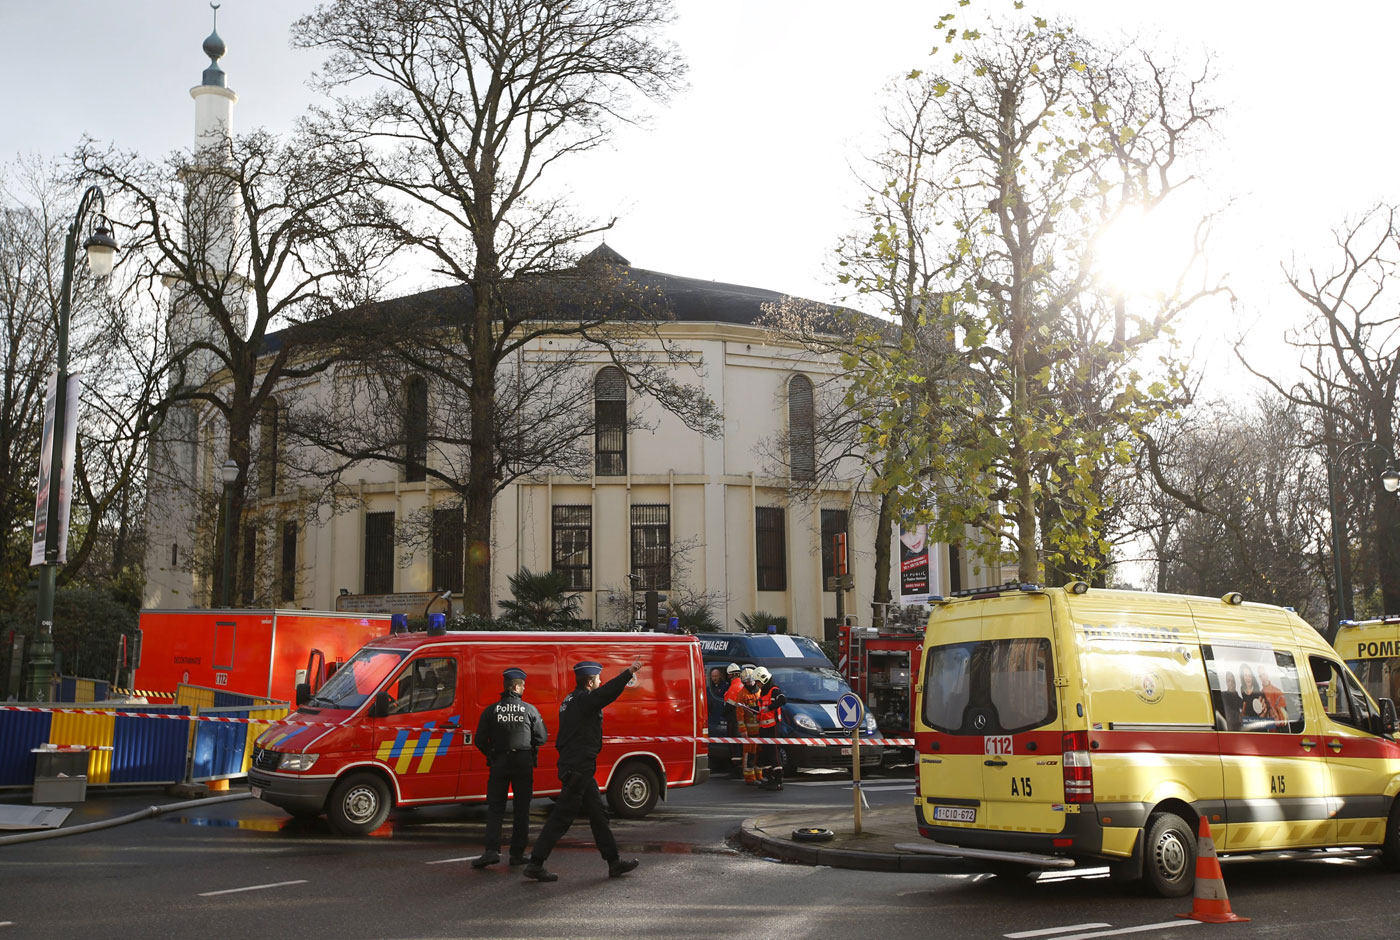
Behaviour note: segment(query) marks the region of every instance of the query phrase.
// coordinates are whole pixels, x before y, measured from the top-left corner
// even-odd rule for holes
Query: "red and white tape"
[[[212,722],[236,724],[274,724],[314,727],[340,727],[343,723],[333,722],[300,721],[278,718],[250,718],[195,715],[182,715],[107,709],[4,705],[0,705],[0,710],[8,711],[103,715],[185,721]],[[692,743],[697,741],[728,744],[770,744],[816,746],[850,746],[850,739],[842,737],[822,738],[772,737],[702,737],[683,735],[664,736],[656,735],[605,736],[605,743],[652,742]],[[861,744],[897,747],[911,747],[916,744],[914,738],[861,738]],[[402,730],[403,726],[379,726],[379,730]]]

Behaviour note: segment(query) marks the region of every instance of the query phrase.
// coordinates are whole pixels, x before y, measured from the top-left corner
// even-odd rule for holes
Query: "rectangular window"
[[[595,473],[599,476],[620,476],[626,474],[626,400],[597,399],[595,403],[596,440],[595,445]]]
[[[669,504],[640,504],[631,506],[631,571],[639,580],[636,586],[638,590],[669,590],[671,585]]]
[[[257,555],[257,528],[250,526],[244,528],[241,550],[240,593],[242,607],[251,606],[254,602],[257,571],[256,563]]]
[[[948,564],[950,593],[956,593],[963,590],[961,550],[956,544],[948,544]]]
[[[775,507],[756,507],[757,576],[757,591],[786,591],[786,579],[784,509]]]
[[[297,523],[291,520],[283,522],[281,537],[282,543],[279,600],[286,602],[296,602],[297,552]]]
[[[839,534],[847,534],[847,523],[848,515],[846,510],[825,509],[821,510],[821,551],[823,586],[824,590],[832,590],[827,586],[827,580],[836,574],[834,537]],[[847,571],[850,572],[850,549],[848,536],[847,553]]]
[[[1364,731],[1372,731],[1376,722],[1373,707],[1368,697],[1359,685],[1348,677],[1338,664],[1322,657],[1312,656],[1310,660],[1314,680],[1326,714],[1332,721],[1354,727]],[[1286,675],[1283,680],[1285,695],[1288,688]],[[1301,732],[1301,719],[1298,723]]]
[[[924,714],[925,724],[945,733],[977,736],[1021,733],[1054,720],[1056,712],[1049,638],[1023,638],[969,642],[936,647],[926,654]]]
[[[463,589],[464,571],[464,530],[462,507],[456,506],[446,509],[434,509],[432,525],[432,589],[439,592],[450,591],[459,595]]]
[[[367,513],[365,517],[363,592],[370,594],[392,593],[394,586],[394,531],[395,513],[391,511]]]
[[[1202,646],[1211,690],[1217,731],[1302,733],[1304,720],[1298,674],[1293,655],[1262,646],[1213,644]]]
[[[591,506],[552,506],[552,569],[568,575],[568,587],[579,590],[592,590],[591,567]]]

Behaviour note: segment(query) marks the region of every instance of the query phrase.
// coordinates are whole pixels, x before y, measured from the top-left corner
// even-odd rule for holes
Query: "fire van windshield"
[[[359,707],[398,666],[406,654],[402,651],[365,648],[356,653],[306,704],[331,709],[352,710]]]

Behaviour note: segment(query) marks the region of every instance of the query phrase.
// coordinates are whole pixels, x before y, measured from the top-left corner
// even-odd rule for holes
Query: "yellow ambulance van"
[[[1336,635],[1333,646],[1370,694],[1376,699],[1389,698],[1393,701],[1400,701],[1400,616],[1388,616],[1383,618],[1363,621],[1343,621]]]
[[[916,815],[924,852],[963,856],[992,871],[1108,864],[1115,880],[1143,879],[1161,896],[1184,896],[1193,890],[1198,822],[1205,816],[1220,854],[1359,848],[1400,869],[1400,748],[1392,699],[1374,700],[1313,628],[1288,610],[1243,602],[1237,593],[1219,599],[1094,589],[1080,582],[1060,589],[1018,584],[980,590],[936,603],[926,631],[924,668],[918,692]]]

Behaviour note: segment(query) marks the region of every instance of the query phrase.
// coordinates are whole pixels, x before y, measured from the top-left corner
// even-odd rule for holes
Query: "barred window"
[[[617,476],[626,474],[626,379],[622,370],[611,366],[600,370],[595,379],[595,473],[599,476]]]
[[[394,534],[395,512],[367,512],[365,519],[363,592],[370,594],[392,593],[394,588]]]
[[[281,536],[281,560],[279,600],[286,602],[296,602],[297,547],[298,527],[294,520],[283,521]]]
[[[788,382],[788,410],[790,457],[790,473],[794,480],[813,480],[816,470],[813,392],[812,382],[805,375],[795,375]]]
[[[432,589],[437,592],[450,591],[461,594],[464,578],[464,525],[462,507],[458,505],[450,508],[438,508],[433,510],[432,525]]]
[[[631,571],[639,580],[636,587],[641,590],[669,590],[671,585],[669,504],[640,504],[631,506]]]
[[[264,497],[276,496],[277,490],[279,435],[281,430],[280,407],[276,399],[269,398],[266,402],[261,413],[258,460],[258,495]]]
[[[416,482],[426,480],[428,421],[428,391],[426,379],[416,375],[409,378],[404,387],[405,399],[404,439],[405,443],[405,482]]]
[[[962,565],[961,550],[957,544],[948,544],[948,562],[950,593],[955,593],[963,590],[962,573]]]
[[[552,569],[567,574],[570,589],[592,590],[591,565],[591,506],[560,505],[552,507]]]
[[[784,509],[776,507],[756,507],[757,558],[757,590],[762,591],[786,591],[786,581]]]
[[[846,510],[830,509],[822,509],[821,514],[821,550],[823,583],[824,589],[828,579],[836,574],[834,536],[848,533],[848,515]],[[850,549],[848,536],[847,553],[847,569],[850,570]]]

